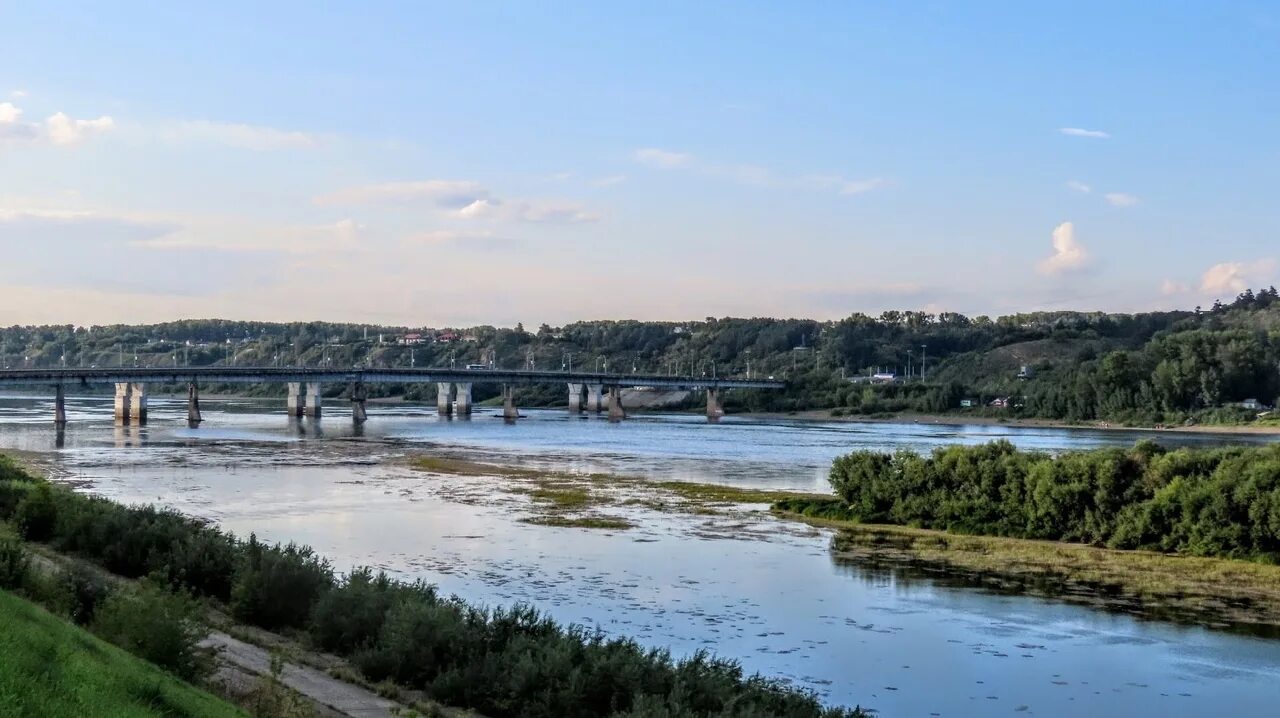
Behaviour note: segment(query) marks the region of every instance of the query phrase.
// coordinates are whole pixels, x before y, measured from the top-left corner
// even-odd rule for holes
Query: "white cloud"
[[[1226,262],[1217,264],[1211,267],[1201,276],[1201,290],[1208,294],[1240,293],[1256,284],[1261,284],[1268,281],[1274,277],[1277,266],[1276,260],[1272,258],[1265,258],[1247,262]]]
[[[477,182],[450,180],[424,180],[426,181],[392,182],[346,188],[317,197],[312,201],[321,205],[352,205],[356,204],[425,202],[434,206],[457,209],[462,209],[489,198],[490,192]]]
[[[10,92],[9,96],[14,99],[21,99],[25,98],[28,94],[25,90],[21,89],[15,89]]]
[[[612,176],[604,177],[593,181],[592,184],[599,187],[606,187],[620,184],[626,181],[627,177],[624,175],[614,175]]]
[[[91,135],[112,129],[114,125],[112,118],[105,115],[93,120],[76,120],[59,111],[48,118],[44,124],[49,141],[56,145],[62,145],[66,146],[78,144]]]
[[[0,104],[0,125],[14,124],[19,121],[22,114],[22,110],[11,103],[5,102]]]
[[[228,123],[199,120],[182,122],[161,131],[161,137],[170,141],[209,142],[242,149],[261,151],[310,148],[318,146],[322,143],[320,136],[305,132],[284,130],[241,123]]]
[[[507,200],[497,197],[477,182],[446,180],[426,180],[422,181],[387,183],[348,188],[314,198],[314,202],[321,205],[355,205],[381,203],[421,204],[432,210],[443,210],[448,217],[470,220],[489,220],[568,224],[597,221],[599,217],[575,203],[525,200]]]
[[[1135,196],[1125,193],[1113,192],[1105,194],[1105,199],[1107,203],[1115,207],[1130,207],[1139,203],[1139,199]]]
[[[643,148],[635,151],[634,158],[639,163],[662,169],[673,169],[683,167],[690,163],[692,156],[688,154],[675,152],[654,148]]]
[[[1087,266],[1090,260],[1090,255],[1083,245],[1078,242],[1074,235],[1074,226],[1072,222],[1064,222],[1053,229],[1052,238],[1053,254],[1040,262],[1037,266],[1038,271],[1047,275],[1054,275],[1078,270]]]
[[[1187,284],[1170,279],[1166,279],[1162,281],[1161,289],[1161,293],[1166,296],[1171,296],[1189,293],[1191,288]]]
[[[1076,180],[1070,180],[1065,183],[1068,188],[1081,193],[1089,194],[1092,190],[1091,186],[1083,182]]]
[[[486,218],[496,217],[499,213],[500,201],[481,198],[483,199],[477,199],[457,211],[458,216],[469,219]]]
[[[883,178],[876,178],[845,182],[840,190],[840,194],[845,195],[854,195],[866,193],[878,188],[885,186],[886,182]]]
[[[1086,129],[1071,127],[1064,127],[1059,129],[1059,133],[1069,136],[1089,138],[1100,139],[1106,139],[1110,138],[1110,134],[1104,131]]]

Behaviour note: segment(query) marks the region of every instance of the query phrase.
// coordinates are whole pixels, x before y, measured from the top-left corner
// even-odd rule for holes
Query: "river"
[[[704,648],[740,660],[748,671],[784,678],[839,704],[861,704],[888,716],[1129,716],[1274,715],[1280,700],[1280,642],[1151,621],[1035,598],[997,594],[832,560],[830,532],[776,519],[757,509],[729,518],[628,507],[630,531],[537,526],[518,520],[528,513],[528,497],[505,491],[493,477],[442,475],[413,470],[397,459],[417,454],[441,454],[566,471],[611,473],[752,487],[826,491],[825,473],[833,456],[858,448],[927,450],[938,445],[1008,439],[1020,447],[1051,450],[1130,444],[1143,434],[1060,429],[739,419],[730,417],[715,426],[688,415],[642,415],[618,424],[549,410],[525,410],[526,418],[509,425],[484,408],[469,420],[440,420],[432,407],[407,404],[369,406],[370,421],[358,432],[337,406],[319,422],[288,420],[278,401],[205,398],[203,426],[187,428],[183,401],[151,397],[151,423],[143,429],[113,427],[108,398],[69,398],[70,427],[59,439],[51,424],[51,400],[12,395],[0,399],[0,448],[29,451],[56,476],[86,490],[123,501],[160,503],[216,522],[235,533],[310,544],[340,567],[374,565],[402,577],[422,578],[476,603],[532,602],[562,621],[580,623],[685,654]],[[1161,441],[1190,444],[1265,441],[1265,437],[1152,434]]]

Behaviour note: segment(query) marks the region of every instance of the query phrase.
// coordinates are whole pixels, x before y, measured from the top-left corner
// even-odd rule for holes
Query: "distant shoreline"
[[[1063,429],[1086,429],[1103,431],[1164,432],[1172,433],[1280,435],[1280,426],[1238,425],[1204,425],[1156,427],[1152,426],[1129,426],[1099,421],[1072,423],[1058,420],[1031,418],[1010,418],[970,415],[901,413],[885,417],[877,417],[856,415],[832,416],[830,410],[816,409],[789,413],[767,412],[751,412],[733,415],[753,418],[786,419],[809,421],[890,424],[912,423],[951,426],[971,425]]]

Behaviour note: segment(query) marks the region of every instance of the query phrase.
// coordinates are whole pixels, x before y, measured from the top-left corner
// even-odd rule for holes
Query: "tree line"
[[[722,398],[730,410],[783,411],[823,409],[850,414],[956,411],[965,399],[986,407],[993,399],[1010,398],[1000,415],[1145,423],[1246,420],[1257,414],[1234,406],[1249,398],[1273,406],[1280,394],[1280,298],[1274,288],[1242,292],[1234,301],[1204,309],[1130,314],[1062,311],[1023,313],[994,318],[946,312],[886,311],[875,317],[857,313],[836,321],[760,318],[711,318],[682,322],[588,321],[527,331],[522,327],[419,328],[318,322],[280,323],[197,320],[148,325],[10,327],[0,330],[0,363],[6,366],[167,365],[460,366],[477,363],[505,368],[566,369],[724,377],[773,377],[787,380],[786,391],[735,391]],[[563,403],[562,387],[521,388],[521,405]],[[379,385],[373,395],[403,395],[412,399],[432,398],[431,387]],[[880,384],[865,379],[876,372],[895,375],[896,381]],[[424,333],[422,344],[402,343],[404,335]]]

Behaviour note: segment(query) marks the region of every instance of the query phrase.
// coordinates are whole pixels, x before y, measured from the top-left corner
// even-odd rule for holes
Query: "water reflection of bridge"
[[[115,417],[118,424],[145,424],[147,417],[147,385],[187,386],[189,423],[200,424],[199,384],[287,384],[288,392],[287,404],[290,415],[319,417],[322,410],[321,392],[324,384],[346,384],[354,422],[363,423],[366,419],[367,385],[378,383],[435,383],[438,389],[437,408],[441,415],[470,415],[472,386],[478,383],[502,384],[503,416],[511,420],[519,416],[514,400],[514,386],[563,382],[568,388],[568,411],[578,413],[584,411],[599,413],[606,410],[611,421],[625,418],[620,392],[625,387],[705,391],[707,416],[712,421],[723,415],[718,393],[728,389],[783,389],[783,381],[641,374],[490,369],[398,368],[340,370],[298,367],[244,367],[208,366],[204,367],[142,368],[75,368],[0,370],[0,386],[51,386],[55,392],[55,423],[60,426],[66,424],[65,397],[68,389],[105,384],[115,384]]]

